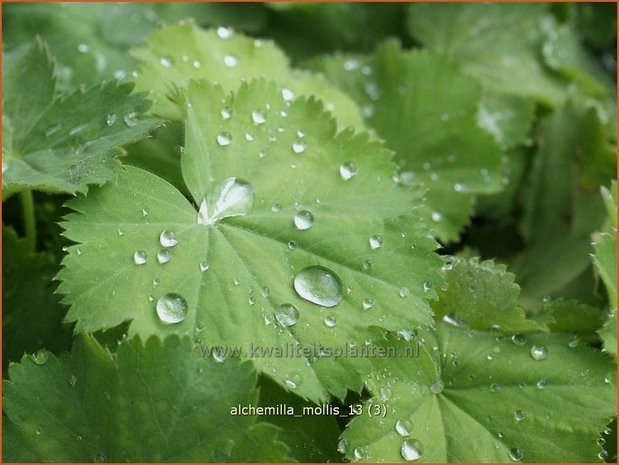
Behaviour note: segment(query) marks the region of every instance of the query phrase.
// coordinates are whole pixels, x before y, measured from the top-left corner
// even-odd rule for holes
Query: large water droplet
[[[219,146],[226,146],[230,145],[232,141],[232,137],[230,133],[228,132],[221,132],[216,136],[216,140]]]
[[[188,307],[186,300],[181,295],[174,293],[170,293],[159,298],[156,304],[156,311],[159,318],[163,323],[170,324],[180,323],[186,318]]]
[[[227,179],[216,188],[213,194],[206,197],[201,203],[198,215],[198,224],[211,225],[215,224],[225,218],[245,215],[249,213],[253,205],[254,197],[254,193],[253,189],[249,183],[243,180],[234,177]]]
[[[275,317],[279,324],[285,327],[289,327],[294,325],[298,322],[299,316],[299,312],[297,308],[293,305],[289,303],[281,304],[275,313]]]
[[[160,264],[165,264],[171,261],[172,255],[170,251],[165,249],[160,251],[159,251],[157,255],[157,259]]]
[[[513,461],[518,462],[522,460],[524,454],[523,453],[522,449],[518,448],[513,448],[509,450],[508,455],[511,461]]]
[[[306,210],[300,210],[294,217],[294,223],[296,228],[300,230],[307,230],[311,228],[314,224],[314,216],[310,211]]]
[[[340,278],[332,271],[324,267],[318,266],[310,266],[297,273],[294,279],[294,289],[300,297],[308,301],[324,307],[333,307],[339,304],[342,299],[342,284]]]
[[[327,327],[332,328],[336,326],[337,322],[336,318],[333,316],[329,316],[324,319],[324,322]]]
[[[176,246],[178,242],[177,237],[175,232],[170,230],[165,230],[161,232],[159,240],[162,247],[166,247],[167,248]]]
[[[137,251],[135,251],[133,257],[134,263],[138,265],[142,265],[146,263],[148,258],[147,252],[140,250]]]
[[[533,345],[530,351],[530,355],[534,360],[539,361],[546,359],[547,355],[547,349],[543,346],[541,346]]]
[[[423,455],[424,449],[423,444],[419,440],[413,439],[409,439],[404,442],[401,447],[401,455],[405,461],[415,461],[419,459]]]
[[[351,162],[345,162],[347,163],[342,163],[339,168],[339,172],[342,179],[345,180],[349,180],[355,176],[356,176],[357,172],[357,168],[355,164]]]
[[[374,250],[379,248],[382,247],[383,241],[383,240],[382,236],[378,235],[372,235],[369,239],[370,248]]]
[[[407,419],[398,419],[395,425],[395,429],[398,434],[403,437],[408,437],[412,431],[413,426],[411,421]]]

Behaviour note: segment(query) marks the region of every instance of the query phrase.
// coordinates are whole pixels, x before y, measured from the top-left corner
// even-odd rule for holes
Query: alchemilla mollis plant
[[[10,462],[593,462],[616,460],[616,4],[387,4],[32,3],[4,5],[2,157],[3,229],[3,461]]]

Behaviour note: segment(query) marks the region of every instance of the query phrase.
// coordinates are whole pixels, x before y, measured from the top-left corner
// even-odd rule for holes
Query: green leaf
[[[548,326],[551,331],[556,332],[563,332],[577,334],[579,338],[589,342],[600,339],[595,336],[595,332],[603,326],[606,317],[605,312],[597,308],[587,305],[574,300],[554,299],[544,301],[541,312],[533,318],[537,320],[541,319],[549,321]],[[574,339],[575,343],[579,339]]]
[[[604,344],[604,350],[616,356],[617,354],[617,309],[612,309],[608,318],[608,319],[604,325],[599,331],[601,337]]]
[[[537,331],[542,329],[536,322],[527,319],[524,310],[519,307],[518,300],[520,288],[514,281],[515,277],[512,273],[507,273],[505,265],[495,264],[491,261],[480,262],[479,258],[465,259],[454,257],[448,257],[445,269],[445,285],[437,290],[438,300],[431,304],[437,318],[447,317],[471,328],[484,330],[498,329],[504,332],[520,332]]]
[[[109,83],[83,91],[77,91],[63,98],[54,98],[53,65],[46,48],[39,40],[5,54],[3,73],[3,192],[4,198],[19,190],[30,189],[67,193],[86,192],[89,184],[101,184],[113,178],[121,165],[116,158],[122,145],[141,139],[158,123],[152,119],[141,119],[141,115],[151,105],[140,94],[129,95],[134,87],[130,84]]]
[[[71,341],[71,329],[61,324],[67,309],[59,304],[59,298],[55,296],[51,280],[57,269],[46,255],[32,252],[29,240],[19,239],[12,228],[3,227],[2,233],[3,279],[2,305],[3,309],[3,367],[7,367],[8,361],[19,360],[26,353],[31,353],[41,348],[57,352],[67,349]]]
[[[313,356],[275,358],[252,355],[249,344],[266,349],[296,344],[306,347],[341,348],[343,341],[364,344],[364,327],[379,326],[395,330],[412,329],[432,321],[426,300],[436,295],[425,287],[440,285],[440,258],[432,252],[436,245],[416,211],[421,202],[421,191],[399,186],[391,178],[394,168],[388,151],[364,134],[336,133],[335,123],[315,100],[284,101],[276,85],[261,80],[241,86],[237,95],[227,94],[203,81],[191,83],[186,98],[186,142],[182,160],[183,176],[193,204],[176,189],[154,175],[128,166],[115,186],[106,186],[70,203],[75,211],[64,225],[67,238],[79,243],[68,251],[59,289],[71,305],[67,321],[77,321],[76,331],[103,329],[131,319],[130,333],[143,335],[199,332],[206,346],[242,347],[260,371],[305,397],[319,401],[326,397],[325,389],[343,399],[347,388],[360,390],[366,359],[350,357],[314,360]],[[299,297],[292,286],[295,276],[309,266],[325,267],[339,277],[341,289],[335,284],[328,295],[343,298],[335,308],[317,305]],[[156,301],[168,293],[181,294],[187,303],[187,318],[178,324],[165,324],[157,317]],[[221,186],[236,186],[237,200],[217,218],[211,211]],[[159,264],[160,234],[168,229],[178,236],[169,263]],[[286,328],[273,319],[282,304],[296,305],[299,314],[298,323]],[[295,227],[294,216],[305,209],[313,215],[314,225],[305,231]],[[149,257],[141,267],[134,262],[134,252],[143,250]],[[364,299],[373,299],[373,307],[364,311]],[[230,119],[220,117],[223,109],[230,111]],[[344,181],[341,173],[356,174]]]
[[[171,337],[162,342],[152,337],[143,345],[139,339],[126,340],[118,348],[114,357],[89,336],[83,335],[77,339],[71,353],[61,358],[49,355],[45,360],[38,355],[23,358],[21,364],[13,364],[9,370],[9,380],[3,382],[3,397],[4,425],[9,427],[3,437],[11,447],[4,450],[4,461],[120,462],[211,461],[282,461],[287,459],[286,447],[276,440],[277,428],[266,423],[256,421],[255,417],[230,414],[232,407],[257,403],[256,376],[249,364],[231,359],[222,364],[204,356],[185,338]]]
[[[386,408],[387,416],[364,414],[352,420],[343,435],[349,446],[347,457],[361,461],[404,462],[404,455],[413,458],[415,449],[421,453],[420,462],[510,462],[510,457],[527,462],[553,462],[596,461],[601,448],[596,442],[600,432],[616,411],[615,387],[606,382],[615,378],[615,368],[608,358],[586,347],[568,347],[569,336],[560,334],[542,335],[527,335],[525,339],[517,338],[518,345],[507,338],[490,333],[464,331],[440,325],[435,333],[424,334],[418,357],[389,359],[385,377],[380,365],[368,386],[374,395],[365,406],[365,410]],[[396,429],[397,421],[412,423],[408,436],[401,436]],[[534,347],[544,348],[546,359],[535,360],[530,353]],[[383,342],[401,349],[418,343]]]
[[[523,142],[530,132],[535,118],[535,101],[527,97],[499,92],[495,92],[486,90],[483,95],[477,115],[478,124],[493,136],[496,142],[506,148],[513,147]]]
[[[290,68],[286,56],[270,41],[256,40],[224,28],[213,30],[203,30],[192,24],[181,24],[162,28],[149,37],[147,47],[133,52],[134,56],[141,62],[140,73],[137,79],[137,89],[151,91],[151,97],[155,101],[152,113],[173,120],[182,120],[182,114],[175,102],[167,98],[174,87],[186,89],[190,79],[207,79],[213,83],[222,85],[226,91],[236,91],[242,82],[254,78],[273,80],[295,95],[315,96],[321,98],[336,117],[341,128],[348,126],[363,127],[357,108],[350,99],[319,77],[301,72],[293,72]]]
[[[428,188],[425,215],[433,222],[433,228],[441,240],[456,240],[459,232],[468,221],[476,194],[498,192],[501,188],[501,160],[499,147],[494,143],[491,136],[477,126],[477,112],[480,99],[480,87],[474,80],[462,74],[456,64],[444,57],[421,51],[404,52],[396,42],[390,41],[379,46],[373,56],[337,55],[325,58],[313,64],[314,69],[319,70],[355,99],[361,108],[367,122],[396,154],[396,158],[402,168],[401,180],[406,183],[413,182],[422,183]]]
[[[605,213],[603,203],[598,194],[601,185],[607,185],[615,175],[616,165],[616,148],[609,142],[609,138],[594,109],[569,102],[554,112],[544,125],[538,151],[534,157],[522,198],[523,215],[521,231],[529,246],[513,263],[512,268],[518,277],[524,293],[537,299],[549,295],[561,297],[562,288],[566,287],[590,266],[590,234],[603,224]]]
[[[304,401],[299,397],[285,391],[267,378],[260,378],[260,405],[276,409],[282,406],[294,408],[294,415],[287,415],[277,414],[264,416],[265,420],[281,428],[278,439],[287,445],[290,450],[289,454],[301,463],[323,463],[340,461],[340,457],[337,451],[337,444],[340,430],[334,415],[329,411],[330,404],[318,405],[310,402]]]
[[[540,60],[541,49],[544,38],[543,26],[554,27],[553,19],[547,12],[547,5],[529,3],[515,4],[481,4],[445,3],[440,5],[432,4],[414,4],[410,6],[408,22],[409,32],[413,37],[431,50],[452,56],[459,61],[467,72],[481,81],[485,87],[497,92],[535,98],[544,102],[561,102],[567,96],[565,80],[548,70]]]

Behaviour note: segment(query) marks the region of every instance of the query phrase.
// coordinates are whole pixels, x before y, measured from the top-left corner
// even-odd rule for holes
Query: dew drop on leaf
[[[344,439],[342,439],[338,442],[337,451],[340,452],[342,454],[346,454],[349,448],[349,444],[348,440]]]
[[[298,247],[298,243],[296,241],[292,240],[288,242],[288,248],[292,250],[296,250]]]
[[[375,304],[374,305],[374,301],[370,298],[367,298],[363,300],[362,305],[364,310],[369,310],[373,308]]]
[[[398,291],[400,297],[405,298],[409,296],[410,294],[410,289],[406,287],[403,287],[399,289],[399,293]]]
[[[263,287],[261,291],[261,295],[265,298],[268,298],[270,294],[270,289],[267,287]]]
[[[442,215],[440,212],[436,211],[435,211],[431,213],[431,219],[435,222],[440,222],[442,219]]]
[[[182,322],[186,317],[188,310],[188,306],[186,300],[181,295],[174,293],[169,293],[159,298],[156,304],[156,311],[159,318],[163,323],[170,324],[174,324]]]
[[[207,271],[209,269],[209,265],[208,262],[204,261],[199,264],[200,271],[203,272]]]
[[[533,345],[530,351],[530,355],[534,360],[539,361],[546,359],[547,355],[547,349],[543,346],[541,346]]]
[[[62,125],[58,123],[59,124],[53,124],[48,127],[45,132],[45,136],[48,137],[49,137],[61,130],[62,126]]]
[[[430,391],[435,394],[438,394],[442,392],[444,388],[444,383],[441,379],[437,379],[430,387]]]
[[[196,69],[199,69],[201,67],[201,63],[197,60],[195,60],[192,62],[192,66]]]
[[[324,319],[324,323],[327,327],[332,328],[336,326],[337,322],[336,318],[333,316],[329,316]]]
[[[291,90],[287,88],[283,88],[281,92],[283,100],[287,102],[289,102],[293,100],[294,98],[294,94]]]
[[[252,186],[244,180],[232,177],[227,179],[222,183],[216,187],[215,191],[204,199],[200,205],[197,222],[204,225],[213,225],[225,218],[239,216],[243,216],[249,213],[253,205],[254,199],[254,192]]]
[[[365,270],[369,270],[372,266],[372,261],[370,260],[365,260],[363,263],[363,267]]]
[[[314,224],[314,216],[310,211],[306,210],[300,210],[294,217],[294,221],[295,227],[299,230],[309,230]]]
[[[162,231],[159,238],[161,246],[164,247],[168,248],[176,246],[178,242],[177,236],[175,232],[170,230],[165,230],[163,231]]]
[[[523,346],[526,342],[527,340],[525,335],[523,334],[515,334],[511,336],[512,343],[518,346]]]
[[[160,251],[159,251],[157,255],[157,259],[160,264],[166,264],[171,261],[172,256],[170,251],[165,249]]]
[[[427,282],[424,282],[422,287],[424,292],[430,292],[428,291],[432,290],[432,285],[429,281],[425,281]]]
[[[251,116],[252,120],[255,125],[261,125],[265,123],[266,122],[266,118],[263,112],[259,110],[256,110],[252,111]]]
[[[304,152],[306,148],[305,144],[303,142],[297,141],[292,144],[292,149],[295,154],[300,154]]]
[[[138,122],[137,116],[138,116],[136,112],[128,112],[123,118],[123,120],[127,126],[131,128],[136,126]]]
[[[413,425],[411,421],[407,419],[398,419],[395,425],[395,429],[398,434],[403,437],[407,437],[411,434]]]
[[[294,278],[294,289],[301,298],[315,304],[325,307],[333,307],[339,304],[342,299],[342,284],[340,278],[332,271],[324,267],[318,266],[310,266],[300,271]]]
[[[166,57],[162,57],[161,59],[160,57],[160,63],[163,67],[167,68],[171,68],[172,66],[172,60]]]
[[[222,146],[226,146],[230,145],[232,141],[232,137],[230,133],[228,132],[222,132],[217,135],[216,138],[218,145]]]
[[[296,373],[288,374],[285,378],[285,383],[288,388],[292,389],[296,389],[301,383],[302,379],[300,375]]]
[[[286,303],[279,306],[275,314],[275,317],[277,321],[281,326],[286,327],[294,326],[298,322],[299,316],[299,312],[296,306],[290,303]]]
[[[522,410],[519,409],[514,412],[514,417],[518,422],[523,421],[526,417],[526,412],[525,412]]]
[[[75,386],[77,382],[77,377],[75,375],[71,375],[68,380],[68,384],[71,386]]]
[[[224,56],[224,64],[228,67],[232,68],[237,66],[238,64],[238,60],[235,56],[231,55],[228,55]]]
[[[134,263],[138,265],[142,265],[146,263],[148,258],[148,256],[146,252],[142,250],[139,250],[134,252],[133,257]]]
[[[112,113],[113,114],[108,114],[106,118],[106,122],[107,126],[111,126],[110,127],[114,125],[117,119],[117,118],[116,114]]]
[[[509,450],[508,455],[511,461],[518,462],[522,460],[524,454],[523,453],[522,449],[518,448],[513,448]]]
[[[220,39],[225,39],[223,40],[229,39],[234,35],[234,31],[232,28],[226,27],[218,27],[216,31],[217,35]]]
[[[369,451],[364,447],[357,447],[359,448],[355,448],[354,453],[353,451],[354,457],[357,461],[361,461],[368,458],[369,456]]]
[[[226,108],[225,108],[220,111],[221,118],[224,120],[227,120],[231,118],[231,110]]]
[[[369,239],[369,244],[372,250],[375,250],[381,248],[383,243],[383,239],[382,236],[378,235],[372,235]]]
[[[36,352],[29,357],[35,364],[39,365],[43,365],[47,362],[49,358],[49,354],[46,350],[42,349]]]
[[[406,461],[417,461],[423,455],[424,449],[423,444],[418,440],[414,439],[410,439],[405,441],[402,445],[400,450],[402,458]]]
[[[347,163],[342,163],[339,167],[339,172],[342,179],[346,181],[352,179],[357,173],[357,168],[355,164],[351,162],[345,162]]]

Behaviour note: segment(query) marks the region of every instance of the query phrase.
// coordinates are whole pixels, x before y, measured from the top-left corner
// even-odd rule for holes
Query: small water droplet
[[[431,214],[431,219],[435,222],[440,222],[442,219],[442,215],[441,213],[437,211],[433,211]]]
[[[314,217],[312,213],[307,210],[300,210],[294,217],[294,223],[296,228],[300,230],[309,230],[314,224]]]
[[[228,132],[223,132],[218,134],[216,138],[218,145],[222,146],[226,146],[230,145],[232,141],[232,137],[230,133]]]
[[[370,298],[367,298],[363,300],[362,305],[364,310],[369,310],[373,308],[375,304],[374,305],[374,301]]]
[[[516,420],[517,421],[519,422],[524,420],[526,417],[526,412],[525,412],[522,410],[519,409],[514,412],[514,416]]]
[[[172,60],[166,57],[162,57],[161,59],[160,57],[160,63],[163,67],[167,68],[171,68],[172,66]]]
[[[294,325],[298,322],[299,316],[299,311],[295,305],[288,303],[280,305],[275,314],[275,317],[279,324],[285,327],[289,327]]]
[[[237,66],[238,64],[238,60],[235,56],[231,55],[228,55],[224,56],[224,64],[228,67],[232,68]]]
[[[344,439],[342,439],[338,442],[337,451],[340,452],[341,454],[345,454],[348,452],[349,448],[349,444],[348,440]]]
[[[378,235],[371,235],[369,239],[369,244],[372,250],[375,250],[380,248],[383,244],[383,240],[382,236]]]
[[[116,114],[112,113],[113,114],[108,114],[106,118],[106,122],[107,126],[113,126],[117,120],[117,118]]]
[[[418,440],[414,439],[410,439],[405,441],[402,445],[400,450],[402,458],[407,461],[417,461],[423,455],[424,449],[423,444]]]
[[[42,429],[40,428],[36,428],[35,430],[35,434],[37,435],[41,435],[42,433]]]
[[[146,252],[142,250],[139,250],[134,252],[133,257],[134,263],[138,265],[142,265],[146,263],[148,258],[148,256]]]
[[[130,112],[126,114],[125,114],[123,118],[123,120],[127,126],[131,128],[136,126],[138,122],[138,114],[135,112]]]
[[[546,359],[547,355],[547,349],[543,346],[541,346],[533,345],[530,351],[530,355],[534,360],[539,361]]]
[[[568,347],[571,348],[575,348],[579,345],[580,341],[578,335],[574,335],[568,342]]]
[[[39,365],[43,365],[47,362],[49,358],[49,354],[45,349],[41,349],[36,352],[29,357],[35,364]]]
[[[80,43],[78,46],[78,51],[81,53],[87,53],[90,49],[90,48],[87,44],[83,43]]]
[[[369,456],[369,452],[367,448],[365,447],[357,447],[359,448],[355,448],[353,453],[354,457],[357,461],[361,461],[368,458]]]
[[[409,296],[410,294],[410,289],[406,287],[403,287],[399,289],[399,293],[398,291],[400,297],[405,298]]]
[[[523,334],[513,334],[511,338],[512,343],[518,346],[522,346],[526,343],[527,339],[525,335]]]
[[[72,136],[77,134],[81,132],[89,127],[89,124],[87,123],[76,126],[69,131],[69,135]]]
[[[355,164],[351,162],[344,162],[346,163],[342,163],[339,167],[339,172],[342,179],[346,181],[351,179],[356,176],[357,172],[357,168]]]
[[[289,102],[293,100],[294,98],[294,94],[291,90],[287,88],[283,88],[281,92],[283,100],[287,102]]]
[[[508,455],[510,460],[513,461],[518,462],[522,460],[524,454],[523,453],[522,449],[518,448],[513,448],[509,450]]]
[[[68,380],[68,384],[71,386],[75,386],[77,382],[77,377],[75,375],[71,375]]]
[[[296,250],[298,247],[298,243],[296,241],[292,240],[288,242],[288,248],[292,250]]]
[[[422,286],[424,292],[428,292],[432,290],[432,283],[428,282],[430,281],[425,281]]]
[[[207,271],[209,269],[209,265],[206,261],[202,261],[199,265],[200,271],[203,272]]]
[[[249,213],[253,205],[254,197],[254,191],[250,184],[244,180],[232,177],[227,179],[217,187],[212,195],[206,197],[201,203],[198,216],[198,224],[209,225],[213,225],[225,218],[239,216],[243,216]]]
[[[265,298],[268,298],[270,294],[270,289],[267,287],[263,287],[261,291],[261,295]]]
[[[301,381],[302,380],[300,375],[296,373],[288,374],[285,378],[285,383],[287,387],[291,389],[295,389],[300,385]]]
[[[318,305],[325,307],[333,307],[339,304],[342,299],[342,284],[340,279],[333,271],[321,266],[310,266],[300,271],[294,278],[294,289],[301,298]]]
[[[543,379],[541,380],[540,380],[536,383],[536,387],[541,390],[545,388],[547,384],[547,381]]]
[[[292,149],[295,154],[300,154],[304,152],[306,148],[305,144],[303,142],[299,141],[292,143]]]
[[[157,255],[157,259],[160,264],[166,264],[171,261],[172,256],[170,251],[166,249],[159,251]]]
[[[186,300],[181,295],[174,293],[169,293],[159,298],[156,304],[156,311],[159,318],[163,323],[170,324],[174,324],[182,322],[186,317],[188,310],[188,306]]]
[[[411,421],[407,419],[398,419],[395,425],[395,429],[398,434],[403,437],[407,437],[411,434],[413,426]]]
[[[441,379],[437,379],[430,387],[430,391],[435,394],[438,394],[442,392],[444,388],[444,383]]]
[[[265,123],[266,122],[266,118],[263,112],[259,110],[256,110],[252,111],[251,116],[252,120],[255,125],[261,125]]]
[[[159,240],[162,247],[170,248],[176,246],[178,242],[177,236],[175,232],[170,230],[165,230],[160,233],[160,235]]]
[[[220,39],[225,39],[223,40],[229,39],[234,35],[234,31],[232,28],[226,27],[218,27],[216,31],[217,35]]]
[[[461,182],[455,182],[453,186],[453,190],[460,193],[465,192],[468,190],[467,185]]]
[[[195,68],[193,69],[198,69],[202,66],[201,65],[200,61],[196,60],[193,60],[192,65]]]
[[[337,322],[336,318],[333,316],[329,316],[324,319],[324,323],[327,327],[332,328],[336,326]]]
[[[369,270],[372,266],[372,261],[370,260],[365,260],[363,263],[363,267],[365,270]]]

